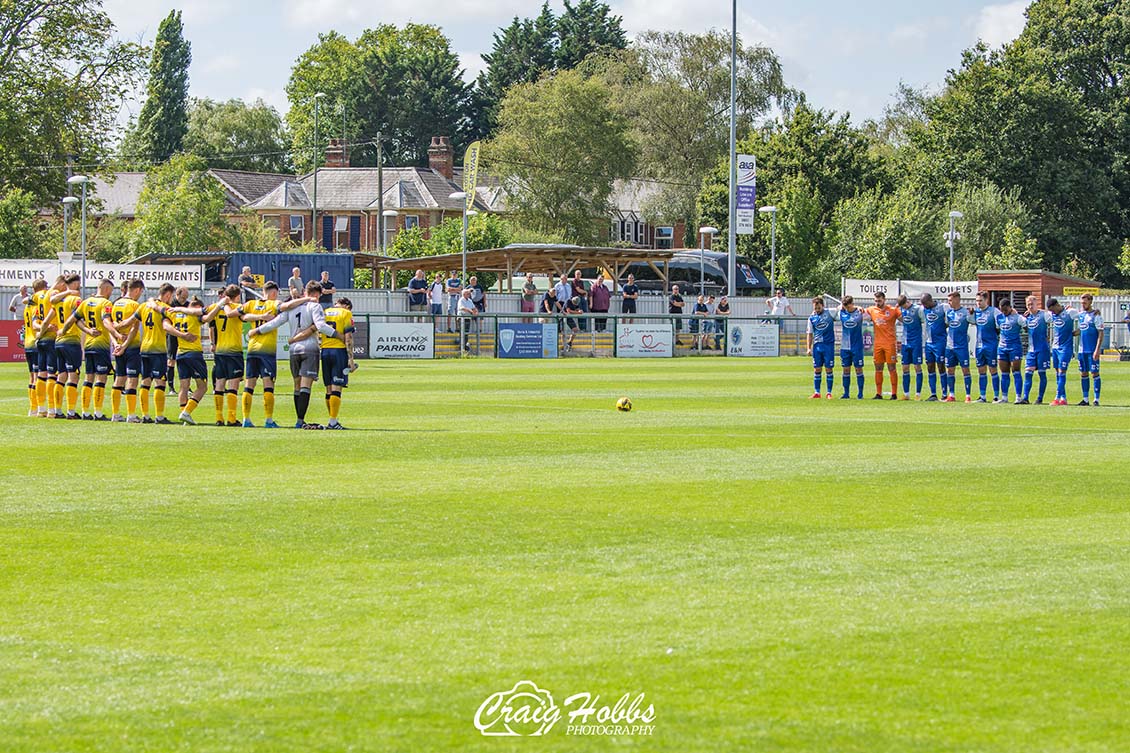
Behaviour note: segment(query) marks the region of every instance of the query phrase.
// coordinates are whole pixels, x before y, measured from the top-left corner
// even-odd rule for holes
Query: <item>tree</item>
[[[728,151],[729,123],[723,112],[728,112],[730,91],[730,39],[722,33],[647,32],[639,36],[631,49],[589,60],[584,69],[594,71],[612,86],[615,98],[631,122],[631,133],[639,152],[639,171],[645,176],[657,180],[655,193],[644,210],[652,217],[683,218],[691,234],[697,225],[695,199],[705,177]],[[765,115],[775,106],[788,111],[796,96],[784,83],[780,63],[773,51],[763,46],[738,48],[738,133],[748,133],[755,120]]]
[[[206,159],[210,167],[263,172],[286,172],[289,167],[287,137],[278,113],[260,99],[249,105],[238,99],[221,102],[205,99],[192,99],[189,111],[188,128],[184,141],[184,151]]]
[[[1039,269],[1043,268],[1043,258],[1039,251],[1036,239],[1029,237],[1016,221],[1010,221],[1005,229],[1001,246],[996,250],[989,250],[982,259],[986,269],[1010,270]]]
[[[6,0],[0,4],[0,187],[18,186],[30,192],[38,204],[56,201],[66,192],[66,171],[41,167],[62,164],[72,157],[77,164],[102,162],[107,155],[107,143],[117,124],[117,115],[127,93],[135,86],[144,65],[145,47],[114,40],[114,27],[98,0],[73,0],[67,3],[32,0]]]
[[[481,214],[470,218],[468,223],[467,244],[468,251],[501,248],[511,243],[513,230],[508,222],[496,215],[488,214]],[[462,218],[449,218],[431,231],[430,240],[433,255],[453,254],[462,252]]]
[[[606,228],[613,181],[630,176],[634,164],[635,150],[629,138],[627,119],[616,109],[611,88],[597,78],[586,78],[576,71],[563,71],[532,84],[521,84],[509,89],[500,113],[500,130],[484,151],[492,171],[499,176],[508,192],[509,204],[519,222],[537,231],[561,232],[573,242],[594,243]]]
[[[825,232],[821,219],[821,198],[805,176],[797,175],[785,179],[777,198],[777,283],[790,289],[815,292],[835,289],[823,284],[817,269],[823,253],[825,241]]]
[[[227,224],[222,215],[225,202],[224,189],[216,179],[206,173],[207,164],[199,158],[188,155],[178,155],[148,171],[138,202],[133,239],[134,251],[138,254],[160,251],[169,252],[203,251],[220,245],[229,238]]]
[[[188,69],[191,62],[190,44],[184,39],[181,12],[174,10],[159,25],[150,65],[146,99],[137,122],[139,157],[150,162],[160,162],[181,151],[188,126]]]
[[[949,209],[960,210],[964,216],[959,222],[961,237],[955,249],[955,279],[975,279],[979,269],[1027,269],[1041,266],[1035,242],[1023,229],[1030,224],[1030,216],[1020,197],[1020,189],[1003,190],[992,184],[975,185],[961,184],[945,205],[937,206],[936,210],[939,216],[947,215]],[[948,276],[948,258],[943,258],[940,263],[922,265],[923,274],[945,280]],[[1028,266],[1017,266],[1022,260]]]
[[[234,251],[257,252],[282,251],[291,249],[295,246],[289,239],[281,236],[277,225],[273,227],[267,224],[255,213],[251,211],[246,211],[240,221],[229,224],[230,249]]]
[[[315,94],[322,93],[326,95],[321,101],[319,115],[328,116],[327,104],[348,102],[347,91],[353,81],[359,74],[359,54],[355,45],[338,32],[319,34],[318,41],[300,56],[292,69],[286,88],[289,106],[286,119],[291,138],[293,163],[299,172],[311,170],[315,164],[322,164],[327,140],[335,132],[329,122],[318,135],[321,143],[315,143],[314,122]]]
[[[91,260],[102,263],[120,263],[128,261],[133,258],[131,240],[133,229],[133,222],[114,216],[103,216],[92,222],[88,216],[87,231],[87,252]],[[63,222],[61,216],[56,216],[43,225],[40,235],[40,246],[48,257],[63,249]],[[81,223],[73,220],[67,226],[69,248],[75,250],[80,249],[81,239]]]
[[[33,194],[18,188],[13,188],[0,198],[0,258],[16,259],[37,257],[40,246],[35,224],[37,212]]]
[[[608,4],[592,0],[581,0],[575,7],[567,0],[561,17],[555,16],[547,3],[543,3],[540,14],[534,19],[513,19],[511,24],[495,33],[492,51],[481,56],[487,66],[477,80],[475,95],[476,111],[476,137],[487,137],[496,130],[502,102],[508,90],[517,83],[534,83],[544,75],[574,68],[591,55],[625,49],[627,45],[621,17],[612,15]]]

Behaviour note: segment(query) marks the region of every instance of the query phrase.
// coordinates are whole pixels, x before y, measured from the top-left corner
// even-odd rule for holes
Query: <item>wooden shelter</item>
[[[1049,298],[1065,295],[1065,289],[1099,288],[1100,284],[1094,281],[1041,270],[1013,270],[1009,271],[991,270],[978,271],[978,291],[989,291],[991,303],[995,306],[999,300],[1008,299],[1016,306],[1023,308],[1025,298],[1029,295],[1036,295],[1043,303]]]
[[[512,283],[514,276],[529,273],[556,277],[562,274],[571,275],[575,269],[600,268],[609,270],[613,276],[613,283],[617,285],[625,269],[633,263],[646,263],[666,282],[669,278],[669,261],[679,251],[667,250],[540,244],[514,244],[501,248],[466,252],[466,262],[468,271],[499,273],[500,287],[504,279],[509,293],[513,292]],[[378,267],[391,272],[423,270],[427,272],[459,270],[463,264],[462,253],[404,259],[388,259],[375,262]]]

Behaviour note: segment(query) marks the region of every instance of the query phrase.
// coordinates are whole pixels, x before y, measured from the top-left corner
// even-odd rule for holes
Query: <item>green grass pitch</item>
[[[1130,467],[1130,366],[1104,363],[1104,409],[812,400],[808,360],[681,359],[673,361],[577,360],[554,362],[363,362],[346,395],[341,417],[351,432],[135,426],[27,419],[22,366],[0,367],[0,752],[559,751],[1115,752],[1130,749]],[[481,701],[523,679],[551,691],[559,705],[569,693],[589,691],[607,700],[642,692],[656,710],[652,736],[589,738],[567,735],[564,720],[541,739],[484,738],[472,724]],[[294,421],[288,388],[278,398],[279,422]],[[634,412],[615,411],[618,396],[632,396]],[[324,421],[324,404],[316,400],[310,418]],[[197,415],[211,419],[210,397]]]

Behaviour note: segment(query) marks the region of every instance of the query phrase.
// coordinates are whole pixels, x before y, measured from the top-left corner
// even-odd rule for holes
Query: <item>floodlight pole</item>
[[[319,92],[314,95],[314,120],[315,134],[313,151],[314,163],[313,179],[312,202],[312,219],[314,239],[316,245],[321,243],[320,234],[317,221],[317,194],[319,151],[319,101],[326,96],[324,92]]]
[[[736,215],[736,195],[737,175],[736,152],[736,106],[737,98],[736,75],[737,53],[737,0],[733,0],[732,5],[730,93],[729,164],[729,199],[727,228],[728,232],[728,267],[727,272],[728,296],[732,297],[736,295],[736,245],[737,241],[735,221]]]

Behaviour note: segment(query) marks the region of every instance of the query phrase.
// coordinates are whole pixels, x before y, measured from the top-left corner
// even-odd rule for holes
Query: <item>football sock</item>
[[[876,394],[882,394],[883,390],[884,380],[884,372],[880,369],[875,371],[875,378]]]
[[[1021,397],[1024,379],[1024,374],[1019,371],[1013,372],[1014,387],[1014,391],[1016,394],[1017,398]]]
[[[74,413],[78,405],[79,393],[78,387],[76,384],[68,383],[65,388],[67,405],[67,408],[70,413]]]
[[[90,413],[91,404],[93,392],[93,382],[84,382],[81,391],[81,398],[82,412],[84,415]]]
[[[93,404],[95,415],[102,415],[105,395],[105,386],[100,384],[93,387]]]
[[[250,388],[244,388],[241,400],[242,415],[244,420],[249,420],[251,415],[254,390]]]
[[[1089,376],[1083,376],[1081,379],[1081,386],[1083,398],[1085,400],[1089,400],[1090,388],[1090,380]]]
[[[225,394],[227,421],[229,423],[234,423],[236,420],[238,401],[236,390],[227,390]]]
[[[1095,375],[1093,379],[1094,383],[1094,399],[1097,403],[1100,399],[1101,383],[1101,376]]]
[[[273,387],[264,387],[264,391],[263,398],[265,419],[273,419],[275,400],[274,390]]]
[[[987,374],[980,374],[978,381],[980,397],[985,398],[986,394],[988,381]]]
[[[842,378],[843,389],[844,391],[844,395],[846,396],[850,393],[851,379],[849,373],[845,373]]]
[[[856,379],[858,391],[858,397],[862,399],[865,385],[865,380],[864,375],[860,373],[856,375]]]
[[[36,402],[40,409],[45,409],[48,405],[48,399],[47,380],[37,376],[36,387],[36,391],[37,397]]]
[[[956,374],[952,375],[946,375],[947,385],[946,394],[949,396],[955,396],[956,392]]]
[[[828,370],[825,375],[826,379],[826,390],[828,394],[831,394],[834,386],[834,371]]]
[[[54,385],[55,403],[56,410],[62,412],[64,405],[64,383],[57,380]]]
[[[909,394],[910,392],[911,377],[909,372],[904,372],[902,378],[903,394]]]
[[[190,415],[191,415],[198,405],[199,404],[197,400],[190,397],[187,402],[183,410]]]
[[[147,418],[149,415],[149,402],[150,388],[143,386],[138,390],[141,414]]]
[[[1038,374],[1039,389],[1038,396],[1039,402],[1044,400],[1047,384],[1047,378],[1046,371],[1039,371]]]
[[[1057,399],[1066,399],[1066,384],[1067,376],[1065,371],[1058,371],[1056,377],[1056,395]]]
[[[821,377],[822,375],[820,371],[816,371],[814,377],[814,393],[819,393],[821,390]]]
[[[297,419],[301,421],[305,421],[306,414],[308,410],[311,394],[309,388],[301,388],[295,396],[295,406]]]
[[[217,389],[213,394],[214,398],[215,413],[217,422],[223,422],[224,418],[223,412],[224,410],[224,392]]]
[[[34,413],[38,410],[37,390],[36,385],[33,383],[28,385],[28,395],[30,411]]]
[[[111,392],[112,406],[112,411],[113,415],[120,415],[120,409],[122,397],[122,388],[113,385]]]
[[[963,376],[966,397],[971,394],[972,386],[972,376],[968,374]]]
[[[889,367],[888,370],[890,379],[892,396],[897,396],[898,392],[897,377],[897,372],[893,367]]]
[[[340,394],[335,393],[330,395],[328,402],[328,410],[330,419],[336,421],[340,412],[341,400]]]
[[[916,372],[915,379],[916,390],[916,394],[921,394],[923,385],[923,375],[920,371]]]
[[[1023,379],[1023,399],[1028,400],[1031,392],[1033,377],[1033,372],[1029,371],[1025,371]]]
[[[125,395],[127,407],[127,416],[137,416],[137,391],[134,389],[125,389],[123,393]]]
[[[1003,400],[1008,401],[1011,383],[1011,378],[1006,374],[1001,377],[1000,383],[1002,391]]]
[[[993,390],[994,396],[995,398],[999,397],[1000,391],[1000,385],[1001,381],[999,373],[997,374],[992,374],[991,379]]]
[[[937,396],[937,376],[935,372],[929,372],[928,377],[928,382],[931,395]]]
[[[159,386],[154,389],[154,394],[155,416],[164,416],[166,399],[166,390],[164,386]]]

